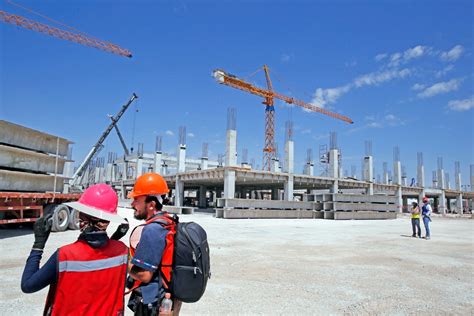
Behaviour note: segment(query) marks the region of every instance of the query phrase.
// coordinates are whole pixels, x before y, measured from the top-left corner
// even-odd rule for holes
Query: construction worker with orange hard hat
[[[156,173],[146,173],[137,178],[132,191],[127,196],[133,200],[131,204],[136,219],[146,221],[141,225],[135,227],[130,236],[130,250],[129,277],[127,281],[127,286],[132,293],[128,305],[135,315],[158,315],[160,303],[169,291],[169,281],[171,277],[172,257],[174,244],[174,222],[172,216],[162,209],[166,201],[166,195],[169,191],[168,186],[164,178]],[[178,315],[181,303],[175,299],[173,306],[173,315]]]
[[[36,292],[49,285],[50,287],[43,315],[124,315],[124,286],[126,275],[128,247],[118,240],[127,233],[129,225],[124,219],[117,214],[118,198],[114,190],[106,184],[96,184],[85,190],[78,201],[64,204],[79,211],[79,224],[81,233],[77,241],[59,248],[39,270],[39,266],[43,251],[51,230],[51,214],[41,217],[35,222],[34,229],[35,241],[23,273],[21,283],[22,292],[29,293]],[[106,229],[110,222],[121,223],[110,239],[107,235]]]

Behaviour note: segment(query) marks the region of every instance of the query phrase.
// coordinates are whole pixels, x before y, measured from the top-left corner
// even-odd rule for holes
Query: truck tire
[[[52,225],[52,231],[55,232],[59,232],[64,231],[68,228],[70,215],[69,208],[65,205],[57,205],[53,208]]]
[[[70,214],[69,219],[68,228],[72,230],[78,230],[79,228],[79,212],[75,209],[70,209]]]

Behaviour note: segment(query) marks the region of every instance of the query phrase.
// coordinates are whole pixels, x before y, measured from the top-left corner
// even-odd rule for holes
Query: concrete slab
[[[58,148],[58,154],[62,156],[66,156],[68,152],[68,146],[73,143],[66,139],[29,128],[9,122],[0,119],[0,143],[2,143],[25,148],[48,153],[55,154]]]
[[[223,218],[230,219],[256,219],[263,218],[267,219],[272,218],[276,219],[277,218],[288,219],[292,218],[299,219],[310,219],[315,218],[315,212],[311,211],[303,210],[274,210],[268,209],[264,210],[240,209],[223,209]]]
[[[0,167],[5,167],[13,169],[20,169],[30,171],[48,173],[54,173],[61,174],[63,173],[64,165],[67,160],[63,158],[49,155],[44,153],[39,153],[34,151],[3,145],[0,144]],[[57,160],[57,167],[56,164],[56,158]]]
[[[37,174],[23,172],[4,170],[0,170],[0,191],[14,191],[37,192],[52,192],[55,187],[55,177],[51,175]],[[61,176],[56,176],[56,192],[62,192],[64,185],[64,180],[65,178]]]
[[[368,220],[391,219],[396,219],[397,217],[397,213],[393,212],[382,212],[366,211],[354,212],[348,211],[350,212],[334,212],[334,219],[337,220]]]

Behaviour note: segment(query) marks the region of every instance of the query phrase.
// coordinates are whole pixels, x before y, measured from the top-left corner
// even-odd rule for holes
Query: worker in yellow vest
[[[412,205],[410,212],[411,212],[412,231],[413,231],[412,237],[416,237],[421,238],[420,216],[420,209],[417,202],[413,202]]]

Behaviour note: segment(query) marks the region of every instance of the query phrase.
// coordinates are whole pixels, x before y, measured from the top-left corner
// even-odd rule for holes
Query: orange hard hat
[[[152,195],[160,195],[167,194],[169,191],[167,184],[164,178],[160,175],[156,173],[146,173],[137,178],[134,186],[132,192],[128,193],[128,198],[134,198],[139,196]]]

